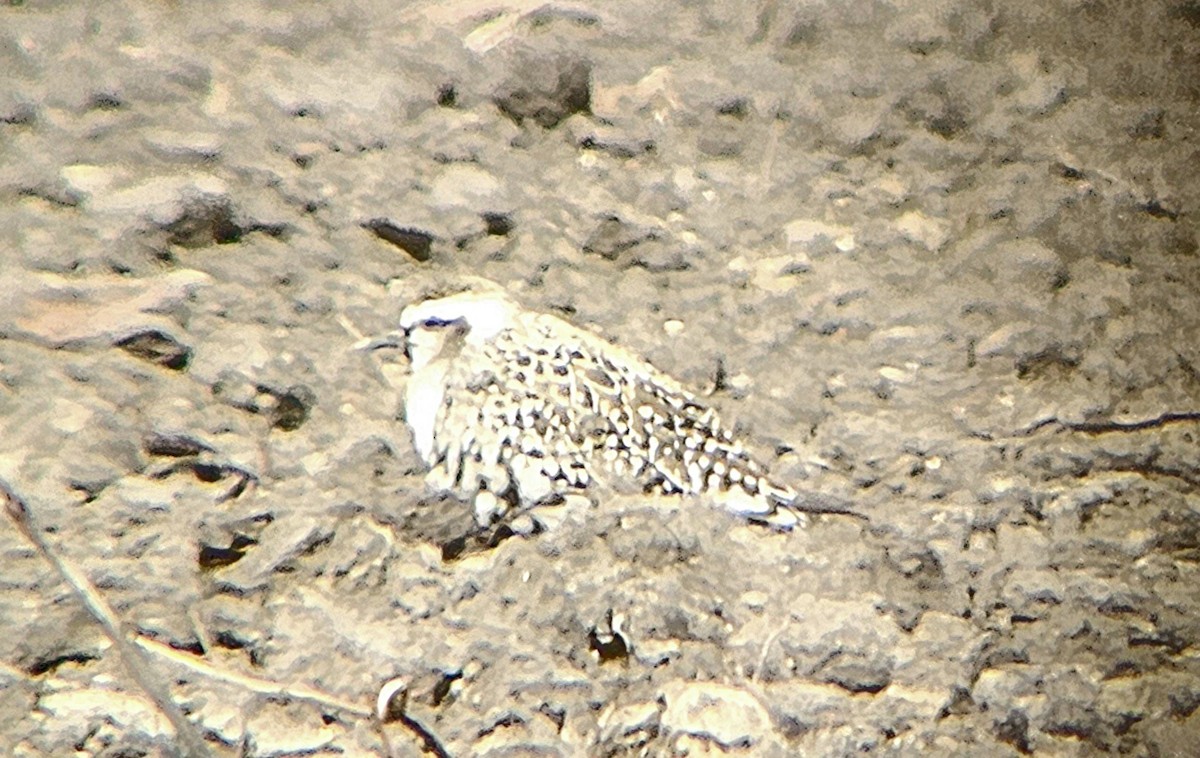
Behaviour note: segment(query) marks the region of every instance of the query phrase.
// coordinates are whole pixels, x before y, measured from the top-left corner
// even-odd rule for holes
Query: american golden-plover
[[[476,518],[482,526],[503,514],[510,504],[530,505],[597,484],[614,490],[702,497],[747,518],[787,530],[805,520],[793,503],[796,492],[770,479],[767,471],[722,424],[716,412],[677,382],[627,350],[554,316],[524,309],[502,291],[472,291],[418,301],[402,310],[400,326],[410,369],[404,394],[405,420],[411,429],[416,451],[430,468],[429,484],[474,501]]]

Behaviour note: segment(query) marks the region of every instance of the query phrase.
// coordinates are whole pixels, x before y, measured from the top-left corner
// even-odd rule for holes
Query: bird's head
[[[450,345],[472,344],[479,345],[486,343],[512,324],[517,312],[517,306],[502,293],[469,291],[447,296],[423,300],[409,305],[401,313],[399,325],[405,339],[405,351],[413,370],[419,369],[437,358]]]

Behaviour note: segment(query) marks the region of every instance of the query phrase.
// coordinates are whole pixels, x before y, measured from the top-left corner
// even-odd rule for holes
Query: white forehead
[[[516,306],[504,296],[499,294],[466,292],[445,297],[426,300],[410,305],[403,310],[400,317],[400,328],[411,329],[431,319],[448,322],[463,321],[469,326],[468,339],[488,339],[510,325],[517,311]]]

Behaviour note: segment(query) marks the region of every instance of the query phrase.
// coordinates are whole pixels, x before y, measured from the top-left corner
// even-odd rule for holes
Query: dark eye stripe
[[[431,317],[422,322],[421,326],[428,328],[435,328],[450,325],[454,321],[433,317]]]

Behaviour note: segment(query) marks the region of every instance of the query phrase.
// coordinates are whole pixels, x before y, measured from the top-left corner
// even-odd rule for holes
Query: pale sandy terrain
[[[1200,5],[1194,2],[997,3],[984,1],[687,3],[80,3],[27,1],[0,5],[0,478],[26,500],[41,550],[9,520],[0,520],[0,753],[7,755],[456,755],[1191,755],[1200,741],[1200,179]],[[820,516],[787,535],[745,524],[710,504],[627,498],[555,515],[548,531],[485,544],[470,538],[470,507],[428,491],[399,412],[400,357],[353,350],[360,337],[388,332],[406,302],[467,274],[502,284],[525,304],[600,331],[701,392],[757,444],[774,472],[816,502],[842,504],[866,517]],[[370,716],[378,689],[394,677],[408,685],[406,719],[381,726]],[[68,578],[111,608],[118,632],[108,636]]]

